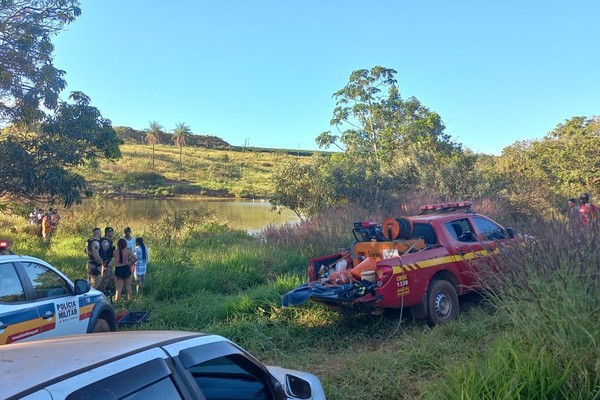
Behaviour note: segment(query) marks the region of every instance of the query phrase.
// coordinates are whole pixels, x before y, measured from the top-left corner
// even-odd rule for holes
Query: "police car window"
[[[191,374],[199,387],[206,400],[216,400],[251,399],[264,400],[273,398],[268,386],[264,380],[263,382],[264,377],[248,359],[238,354],[233,354],[209,360],[186,368]]]
[[[475,223],[478,229],[484,240],[496,240],[505,239],[506,235],[503,229],[499,226],[485,219],[481,218],[474,218]]]
[[[25,300],[25,296],[23,288],[12,263],[6,263],[4,264],[0,264],[0,302],[9,303],[23,301]]]
[[[33,287],[36,299],[40,299],[71,294],[71,289],[67,282],[55,272],[45,266],[34,263],[28,263],[24,265],[26,273],[30,280]]]

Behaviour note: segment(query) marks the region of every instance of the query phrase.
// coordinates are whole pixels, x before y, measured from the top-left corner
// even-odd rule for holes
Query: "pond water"
[[[215,215],[219,221],[226,222],[233,228],[244,229],[251,232],[255,232],[271,224],[277,225],[289,222],[296,222],[300,220],[292,210],[285,209],[280,213],[271,211],[271,205],[267,201],[204,199],[200,200],[194,199],[104,199],[102,206],[108,209],[120,207],[124,207],[126,218],[133,220],[143,216],[159,215],[167,206],[173,206],[180,210],[193,210],[203,206],[215,212]]]

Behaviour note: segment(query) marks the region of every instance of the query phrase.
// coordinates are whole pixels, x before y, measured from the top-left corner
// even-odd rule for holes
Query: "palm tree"
[[[156,121],[151,121],[146,134],[145,139],[147,143],[152,144],[152,167],[154,170],[154,158],[155,150],[154,148],[155,144],[160,144],[160,136],[159,136],[162,131],[163,127]]]
[[[181,172],[183,168],[182,163],[182,148],[186,145],[188,140],[192,133],[190,127],[183,123],[178,123],[173,133],[173,137],[172,139],[175,144],[180,147],[180,180],[181,178]]]

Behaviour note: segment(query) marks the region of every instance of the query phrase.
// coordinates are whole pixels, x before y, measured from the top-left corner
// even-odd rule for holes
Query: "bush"
[[[150,185],[154,185],[154,186],[162,184],[165,182],[165,178],[160,174],[156,172],[132,172],[130,173],[125,173],[123,177],[123,181],[130,184],[135,184],[139,186]]]

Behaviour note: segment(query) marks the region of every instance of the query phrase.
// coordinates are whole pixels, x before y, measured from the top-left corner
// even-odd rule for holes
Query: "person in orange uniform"
[[[48,213],[46,213],[42,219],[42,223],[41,225],[42,231],[42,235],[44,242],[48,242],[52,233],[52,226],[51,215],[49,211]]]

